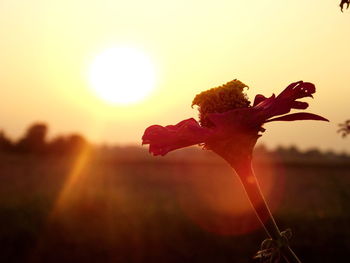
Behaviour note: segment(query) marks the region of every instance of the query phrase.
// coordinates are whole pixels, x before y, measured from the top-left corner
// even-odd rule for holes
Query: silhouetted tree
[[[278,146],[274,153],[280,158],[285,161],[287,161],[291,162],[296,161],[301,157],[301,153],[300,152],[296,146],[293,145],[287,148],[287,147]]]
[[[28,128],[25,135],[22,139],[20,139],[16,145],[16,149],[18,152],[25,153],[44,153],[46,150],[46,142],[45,142],[47,131],[48,129],[46,124],[42,123],[35,123]]]
[[[67,141],[66,137],[62,136],[59,136],[53,139],[53,140],[49,142],[48,147],[48,152],[54,154],[63,154],[67,153]]]
[[[74,153],[75,154],[89,147],[89,143],[87,141],[82,135],[78,134],[72,134],[68,136],[59,136],[53,139],[48,145],[48,151],[49,153],[61,155]]]
[[[312,158],[317,159],[322,157],[322,154],[319,149],[315,148],[314,148],[307,150],[304,154],[304,156],[309,157],[307,158]]]
[[[3,152],[9,152],[13,150],[13,144],[11,140],[6,136],[4,131],[0,131],[0,151]]]
[[[86,139],[81,135],[77,134],[73,134],[69,136],[68,135],[67,141],[67,145],[69,152],[75,152],[73,153],[79,152],[83,150],[87,147],[88,147],[88,143]]]
[[[275,150],[274,153],[277,154],[277,155],[282,157],[286,155],[287,150],[286,148],[282,146],[278,146]]]
[[[329,160],[336,160],[338,157],[338,155],[331,150],[327,150],[329,151],[326,151],[326,153],[324,153],[325,158],[327,158]]]
[[[350,135],[350,120],[348,120],[343,123],[338,125],[340,128],[337,132],[341,134],[343,136],[341,137],[346,137],[349,133]]]
[[[287,150],[287,154],[291,157],[298,157],[300,154],[300,152],[298,148],[294,145],[290,146]]]

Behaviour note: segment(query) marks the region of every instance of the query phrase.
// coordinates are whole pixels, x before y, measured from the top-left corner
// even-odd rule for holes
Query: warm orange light
[[[123,105],[137,103],[151,93],[155,86],[155,73],[154,66],[149,58],[141,51],[134,48],[126,47],[114,47],[106,50],[97,56],[90,66],[89,73],[89,78],[91,86],[97,95],[105,101],[112,104],[119,104]]]

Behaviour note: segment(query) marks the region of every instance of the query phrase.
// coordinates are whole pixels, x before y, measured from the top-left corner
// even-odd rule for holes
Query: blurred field
[[[124,150],[114,154],[83,153],[79,156],[62,157],[7,154],[0,154],[0,262],[192,262],[253,262],[252,257],[265,237],[249,205],[239,181],[225,163],[209,154],[203,152],[197,159],[191,154],[179,154],[163,158],[152,158],[143,151]],[[290,227],[294,234],[291,244],[303,262],[344,262],[350,247],[350,162],[285,162],[274,158],[257,158],[255,169],[267,199],[273,208],[278,223],[282,230]]]

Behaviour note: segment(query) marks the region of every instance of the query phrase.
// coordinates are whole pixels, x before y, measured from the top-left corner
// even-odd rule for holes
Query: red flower
[[[242,91],[247,86],[238,80],[234,80],[222,86],[203,92],[195,97],[193,105],[199,105],[200,119],[200,124],[193,118],[182,121],[175,125],[169,125],[164,127],[159,125],[152,125],[146,129],[142,138],[142,144],[149,144],[149,151],[155,155],[164,155],[171,151],[193,145],[200,144],[204,144],[205,149],[210,149],[217,153],[232,164],[239,157],[250,157],[254,146],[257,140],[261,135],[258,134],[266,129],[261,127],[265,123],[273,121],[316,120],[329,121],[318,115],[310,113],[297,113],[287,114],[293,109],[307,109],[308,103],[297,100],[304,97],[311,97],[315,90],[314,84],[306,82],[300,81],[291,84],[280,94],[277,97],[273,94],[269,99],[261,95],[256,95],[253,106],[249,106],[250,102]]]
[[[192,118],[184,120],[177,124],[166,126],[154,125],[147,128],[142,138],[142,144],[149,144],[149,151],[155,155],[164,155],[173,150],[201,143],[205,148],[213,151],[225,159],[234,169],[239,177],[245,189],[246,193],[267,233],[272,238],[268,240],[273,247],[259,251],[257,257],[273,262],[276,256],[283,255],[288,262],[301,262],[288,245],[288,237],[282,232],[278,228],[262,194],[251,165],[252,152],[257,140],[261,136],[259,132],[264,132],[263,124],[272,121],[317,120],[329,121],[321,116],[310,113],[297,113],[287,114],[293,109],[307,109],[308,103],[297,100],[304,97],[312,97],[316,87],[311,83],[301,81],[290,84],[280,95],[267,98],[262,95],[257,95],[252,106],[243,91],[247,86],[238,80],[234,80],[222,86],[205,91],[197,95],[194,99],[192,105],[197,105],[199,112],[199,122]]]

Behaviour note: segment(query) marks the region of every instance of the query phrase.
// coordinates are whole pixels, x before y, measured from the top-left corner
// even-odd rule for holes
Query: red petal
[[[294,101],[292,104],[292,108],[297,109],[304,109],[308,108],[309,104],[305,102],[298,101]]]
[[[146,129],[142,138],[142,144],[149,144],[149,151],[155,155],[164,155],[173,150],[197,144],[202,143],[206,140],[211,133],[210,129],[202,128],[195,119],[191,118],[191,119],[184,120],[179,123],[175,125],[169,125],[164,127],[159,125],[155,125],[151,126]]]
[[[288,121],[305,120],[316,120],[325,121],[329,121],[329,120],[321,116],[315,114],[309,113],[293,113],[295,114],[290,114],[275,118],[267,120],[266,122],[277,121]]]
[[[281,97],[289,98],[293,97],[295,99],[293,100],[305,97],[312,97],[312,94],[316,92],[315,86],[314,84],[307,82],[299,81],[297,82],[292,83],[276,98],[283,98]]]
[[[289,86],[276,97],[273,96],[262,101],[253,107],[261,110],[265,114],[266,119],[270,118],[274,116],[282,115],[288,113],[292,109],[305,109],[308,107],[308,103],[297,101],[295,100],[305,97],[312,97],[312,94],[315,93],[315,85],[308,82],[299,81],[290,84]]]
[[[255,106],[261,102],[267,99],[264,95],[258,94],[257,96],[256,94],[254,101],[253,106]]]

